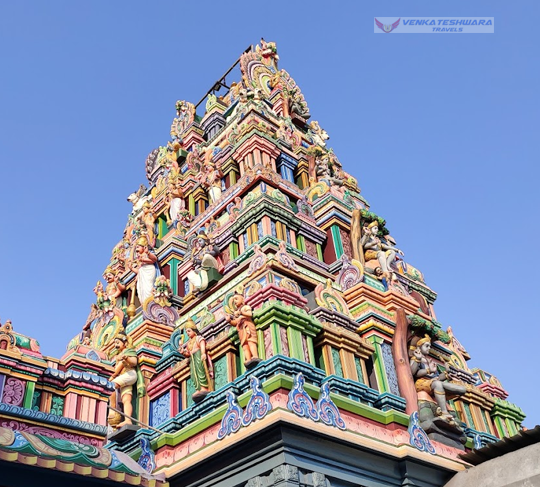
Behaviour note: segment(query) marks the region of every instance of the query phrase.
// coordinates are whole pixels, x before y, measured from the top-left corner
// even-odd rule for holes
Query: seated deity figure
[[[206,290],[211,282],[213,277],[211,274],[212,270],[220,277],[218,270],[219,264],[216,258],[219,254],[219,250],[211,241],[205,233],[201,232],[194,240],[191,245],[191,258],[195,269],[187,273],[187,278],[192,288],[199,292]]]
[[[430,336],[426,335],[418,341],[415,346],[411,346],[411,356],[410,365],[412,374],[415,380],[415,388],[418,393],[424,392],[434,399],[440,409],[440,416],[446,421],[451,424],[455,423],[454,418],[449,412],[447,408],[447,394],[456,395],[463,395],[466,391],[466,387],[448,381],[446,372],[439,373],[436,364],[429,355],[431,348],[431,341]]]
[[[121,332],[114,340],[115,347],[118,351],[115,370],[109,380],[114,384],[115,389],[110,399],[111,406],[118,410],[120,401],[123,405],[123,411],[125,415],[124,421],[120,422],[121,414],[111,409],[109,416],[109,424],[115,428],[119,428],[127,424],[132,424],[133,407],[132,406],[133,386],[137,383],[137,390],[139,398],[144,395],[144,380],[138,366],[138,361],[135,349],[130,346],[128,337]]]
[[[253,366],[260,361],[258,354],[258,340],[256,328],[252,316],[252,310],[251,306],[245,304],[243,294],[236,293],[232,299],[235,308],[232,314],[227,314],[225,317],[226,321],[237,329],[241,347],[244,353],[245,364],[248,369],[248,364]]]
[[[390,265],[396,259],[396,253],[400,255],[404,255],[402,251],[396,248],[382,242],[378,235],[379,225],[376,219],[366,227],[367,230],[362,237],[360,243],[364,253],[365,262],[376,259],[378,261],[383,273],[383,276],[388,279],[391,275]]]

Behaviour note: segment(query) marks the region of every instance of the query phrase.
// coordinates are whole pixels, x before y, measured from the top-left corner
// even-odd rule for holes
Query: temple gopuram
[[[0,328],[0,485],[105,485],[261,487],[430,486],[461,486],[459,472],[471,472],[497,457],[502,445],[539,442],[540,432],[522,430],[523,411],[507,400],[508,393],[493,373],[469,366],[470,355],[449,327],[438,322],[434,305],[437,295],[390,233],[391,226],[362,195],[357,180],[345,171],[346,165],[328,144],[328,134],[313,116],[299,86],[287,71],[279,67],[276,43],[262,41],[246,51],[198,104],[178,100],[169,138],[149,154],[145,163],[147,180],[127,198],[134,205],[94,291],[97,299],[62,359],[43,356],[37,341],[20,333],[25,325],[5,321]],[[240,73],[234,83],[225,78]]]

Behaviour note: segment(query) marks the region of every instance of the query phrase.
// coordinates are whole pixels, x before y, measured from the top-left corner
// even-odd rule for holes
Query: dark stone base
[[[434,433],[428,433],[428,437],[432,440],[439,442],[446,445],[460,450],[465,451],[465,447],[464,446],[459,439],[459,437],[452,438],[447,434],[443,434],[432,432]]]
[[[140,429],[140,426],[132,424],[127,424],[116,430],[109,436],[109,441],[118,441],[116,442],[122,441],[131,437]]]
[[[245,362],[244,363],[245,368],[248,370],[255,368],[262,360],[263,359],[258,358],[254,358],[249,361]]]
[[[455,417],[454,423],[449,422],[437,415],[438,405],[427,401],[419,401],[419,417],[420,425],[427,434],[429,438],[444,444],[458,449],[463,450],[467,439],[466,435],[459,425],[459,419]]]
[[[210,393],[207,391],[198,391],[192,395],[192,399],[194,402],[195,403],[199,403],[205,399],[205,397]]]

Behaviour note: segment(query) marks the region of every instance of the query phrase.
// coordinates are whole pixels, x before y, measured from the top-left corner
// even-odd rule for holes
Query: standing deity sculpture
[[[114,372],[109,379],[114,385],[115,389],[110,398],[110,403],[112,407],[118,411],[111,409],[108,419],[109,424],[115,428],[119,428],[127,424],[132,424],[133,408],[132,404],[133,390],[133,386],[137,384],[137,396],[142,397],[145,393],[144,379],[138,366],[138,361],[136,351],[132,346],[128,337],[125,334],[121,333],[115,338],[114,343],[118,353],[116,357],[116,364]],[[123,406],[124,419],[122,422],[122,415],[119,411],[120,401]]]
[[[197,392],[192,395],[192,399],[196,402],[202,401],[207,394],[213,390],[213,367],[211,359],[208,353],[206,340],[200,334],[195,323],[190,318],[185,325],[186,333],[188,337],[188,341],[180,345],[179,352],[183,355],[189,358],[190,373],[191,379]]]
[[[216,258],[219,254],[218,248],[208,237],[205,232],[201,232],[190,241],[191,259],[193,263],[194,269],[187,274],[187,278],[192,288],[197,292],[201,292],[207,289],[209,285],[217,281],[222,277],[218,270],[219,264]]]
[[[208,161],[204,166],[203,172],[201,174],[201,184],[208,192],[210,203],[213,203],[217,201],[221,198],[222,190],[222,183],[221,178],[224,176],[218,164],[217,166],[213,161]]]
[[[104,272],[103,275],[107,283],[105,290],[106,295],[110,301],[112,306],[116,306],[116,300],[120,297],[122,292],[125,290],[125,286],[119,280],[115,271],[111,267],[107,267]]]
[[[156,267],[157,258],[155,254],[150,251],[147,237],[143,236],[136,241],[134,258],[130,265],[130,269],[137,274],[137,294],[142,305],[144,306],[145,301],[152,296],[154,284],[157,272]]]
[[[142,211],[139,213],[138,218],[139,222],[142,224],[143,230],[147,237],[149,245],[153,247],[155,244],[156,235],[155,232],[155,223],[156,217],[152,210],[152,207],[149,201],[146,201],[142,207]]]
[[[232,313],[226,314],[225,318],[228,323],[237,329],[239,339],[244,355],[244,364],[247,369],[254,367],[260,360],[258,354],[258,340],[256,328],[252,316],[252,310],[251,306],[245,304],[244,297],[242,294],[236,293],[231,300],[234,307]]]
[[[182,180],[179,172],[174,170],[169,173],[168,178],[167,193],[166,193],[169,218],[167,222],[169,226],[174,223],[178,223],[180,212],[185,209],[184,194],[181,186]]]
[[[410,362],[411,372],[415,381],[415,387],[421,401],[427,399],[420,394],[427,393],[429,399],[433,398],[438,407],[435,414],[448,423],[454,426],[456,425],[454,417],[448,410],[447,405],[447,395],[463,395],[466,391],[466,387],[448,381],[447,371],[440,373],[438,371],[437,365],[430,356],[431,344],[431,338],[426,334],[425,337],[418,340],[415,345],[411,346],[411,355]]]

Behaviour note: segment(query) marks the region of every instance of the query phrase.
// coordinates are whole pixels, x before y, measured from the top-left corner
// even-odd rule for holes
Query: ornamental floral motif
[[[324,383],[321,387],[321,394],[316,406],[320,421],[327,425],[336,427],[342,430],[346,429],[345,423],[340,414],[339,410],[330,397],[330,389],[328,383]]]
[[[419,423],[419,419],[417,410],[411,414],[410,418],[410,422],[409,426],[408,431],[410,435],[410,445],[414,447],[423,452],[427,452],[434,455],[436,454],[436,450],[431,443],[429,438],[425,431],[421,427]]]
[[[304,389],[305,380],[302,373],[298,373],[294,380],[294,385],[288,396],[287,408],[294,412],[297,416],[310,418],[314,421],[318,421],[319,415],[311,398]]]
[[[255,420],[263,418],[272,408],[268,394],[262,390],[260,380],[253,375],[250,380],[250,386],[252,390],[252,395],[246,407],[242,421],[242,426],[247,426]]]
[[[217,435],[219,441],[228,435],[237,432],[241,428],[242,424],[243,411],[237,401],[235,394],[230,391],[226,392],[226,397],[228,404],[228,408],[221,422],[221,426]]]
[[[170,392],[163,395],[157,399],[151,402],[151,412],[152,424],[154,427],[159,425],[163,423],[170,418]]]
[[[61,397],[57,396],[53,396],[52,398],[51,407],[50,413],[57,416],[63,416],[64,403],[64,399]]]
[[[12,378],[8,378],[5,385],[2,398],[2,403],[18,406],[22,405],[25,387],[24,382],[18,379]]]

